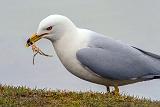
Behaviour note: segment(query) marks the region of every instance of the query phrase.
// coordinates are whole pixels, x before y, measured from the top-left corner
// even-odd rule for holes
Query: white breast
[[[59,40],[54,43],[53,44],[55,48],[55,50],[58,56],[62,63],[68,71],[69,71],[76,76],[82,79],[92,82],[105,85],[111,85],[113,84],[112,81],[107,80],[97,75],[93,72],[88,69],[85,69],[80,63],[77,59],[76,57],[76,53],[79,49],[83,48],[87,48],[87,44],[89,39],[89,37],[87,33],[84,29],[82,33],[81,31],[83,30],[81,28],[77,33],[70,35],[65,35]]]

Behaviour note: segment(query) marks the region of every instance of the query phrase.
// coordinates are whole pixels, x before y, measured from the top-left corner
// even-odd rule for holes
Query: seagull
[[[43,38],[47,39],[51,41],[58,57],[63,65],[64,65],[66,69],[74,75],[84,80],[98,84],[106,86],[108,92],[110,92],[110,88],[111,86],[115,88],[113,92],[116,94],[119,94],[119,86],[150,80],[156,79],[160,79],[160,56],[153,53],[149,52],[128,44],[123,43],[119,41],[87,29],[78,28],[70,19],[65,16],[59,15],[50,15],[41,21],[38,28],[37,32],[34,34],[27,40],[26,47],[30,46],[39,40]]]

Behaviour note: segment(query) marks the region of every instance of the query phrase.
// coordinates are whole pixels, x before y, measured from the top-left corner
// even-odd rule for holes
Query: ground
[[[0,85],[0,107],[2,106],[6,106],[6,107],[10,106],[14,107],[15,106],[22,107],[20,106],[26,107],[24,106],[31,107],[35,107],[50,106],[67,107],[65,106],[72,107],[160,107],[160,101],[152,101],[148,99],[142,98],[141,99],[137,97],[123,95],[117,96],[107,93],[89,92],[79,92],[63,91],[57,90],[37,89],[32,89],[25,87],[19,86],[21,87],[16,87]]]

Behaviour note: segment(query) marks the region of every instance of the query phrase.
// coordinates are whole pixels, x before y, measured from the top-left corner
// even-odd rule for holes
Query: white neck
[[[66,68],[69,66],[71,66],[75,64],[73,63],[78,63],[76,57],[76,53],[79,49],[84,48],[87,46],[88,37],[85,36],[85,33],[83,37],[83,35],[80,29],[78,28],[73,31],[75,32],[70,32],[65,34],[67,35],[63,35],[63,37],[59,40],[55,42],[52,42],[56,52],[59,58]]]
[[[67,32],[65,32],[63,36],[60,36],[62,37],[58,40],[54,41],[52,41],[54,47],[57,54],[60,58],[61,60],[62,54],[61,53],[69,54],[71,50],[72,52],[72,50],[76,48],[74,47],[76,43],[77,40],[76,40],[78,32],[77,33],[77,29],[75,29],[73,30],[71,32],[71,30]]]

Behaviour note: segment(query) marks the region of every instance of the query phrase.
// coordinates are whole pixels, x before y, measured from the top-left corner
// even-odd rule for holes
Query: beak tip
[[[25,47],[27,48],[32,44],[27,43],[26,43]]]
[[[27,48],[30,46],[27,44],[24,46]]]
[[[42,38],[38,35],[34,34],[31,36],[32,37],[28,39],[26,43],[26,47],[29,47],[33,44],[40,39]]]

